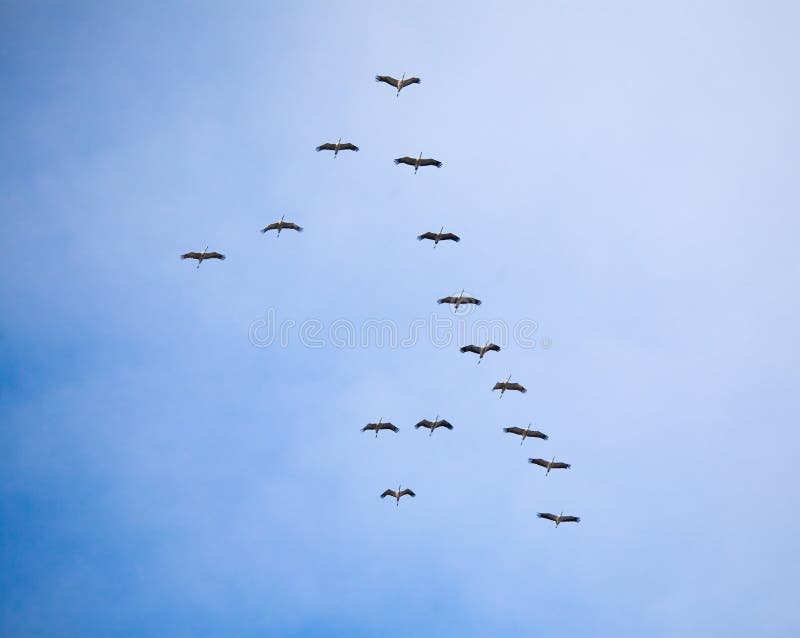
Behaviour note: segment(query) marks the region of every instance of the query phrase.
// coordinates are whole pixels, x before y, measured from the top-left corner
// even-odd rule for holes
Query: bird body
[[[521,437],[520,446],[526,438],[539,438],[546,441],[549,437],[545,434],[537,430],[530,430],[530,423],[525,429],[517,427],[504,428],[503,432],[517,435]]]
[[[443,419],[439,419],[437,414],[437,417],[432,421],[425,419],[422,420],[414,426],[416,430],[422,427],[427,428],[430,430],[429,436],[431,436],[434,430],[439,427],[443,427],[449,430],[453,430],[453,425],[447,421]]]
[[[416,173],[419,167],[426,166],[435,166],[439,169],[442,165],[442,162],[431,158],[422,158],[421,152],[418,158],[414,158],[406,156],[395,159],[394,162],[396,165],[401,164],[409,165],[414,167],[414,172]]]
[[[330,150],[334,151],[334,160],[338,154],[339,150],[349,150],[357,152],[359,151],[359,147],[358,147],[353,144],[348,142],[344,143],[341,143],[341,136],[337,142],[338,143],[325,143],[315,148],[317,152],[325,150]]]
[[[395,97],[399,97],[399,94],[402,89],[412,84],[417,84],[421,83],[420,78],[414,77],[406,79],[404,74],[400,81],[390,76],[375,75],[376,82],[383,82],[398,89]]]
[[[568,469],[572,466],[570,464],[562,462],[555,462],[554,458],[549,462],[543,459],[537,458],[529,458],[529,463],[537,465],[546,469],[546,474],[547,476],[552,469]]]
[[[450,241],[459,242],[461,238],[452,233],[443,233],[443,226],[438,233],[428,232],[416,237],[419,241],[426,239],[434,241],[434,249],[440,241]]]
[[[390,430],[396,433],[399,429],[391,423],[387,422],[382,422],[382,419],[379,419],[377,423],[369,423],[361,429],[362,432],[367,431],[375,431],[375,437],[377,438],[379,431],[384,430]]]
[[[568,515],[564,517],[563,513],[556,515],[549,513],[538,513],[537,517],[555,522],[556,527],[561,523],[571,522],[580,523],[580,517]]]
[[[437,304],[452,304],[454,307],[454,311],[457,311],[459,306],[465,304],[481,305],[482,302],[478,299],[473,297],[465,296],[463,288],[461,292],[457,297],[449,296],[437,300]]]
[[[395,498],[397,507],[399,505],[399,501],[402,496],[407,495],[413,497],[417,496],[412,490],[408,489],[402,489],[399,485],[397,491],[389,489],[385,490],[380,496],[382,499],[388,496]]]
[[[521,393],[526,393],[527,389],[522,386],[522,385],[515,382],[513,383],[510,382],[511,374],[505,382],[497,382],[494,386],[492,390],[501,390],[500,397],[501,399],[505,392],[510,390],[517,391]]]
[[[288,222],[284,221],[284,216],[282,216],[280,221],[272,223],[261,229],[261,233],[266,233],[272,230],[277,230],[277,236],[279,237],[282,230],[286,229],[293,230],[299,232],[303,232],[304,229],[298,225],[292,222]]]
[[[207,252],[208,246],[201,252],[189,252],[181,255],[181,259],[193,259],[197,260],[197,264],[196,268],[199,268],[203,260],[212,259],[225,260],[225,255],[217,252]]]
[[[478,364],[480,363],[486,353],[492,351],[498,352],[502,349],[498,345],[491,343],[487,343],[483,346],[470,345],[459,348],[461,353],[471,352],[479,355]]]

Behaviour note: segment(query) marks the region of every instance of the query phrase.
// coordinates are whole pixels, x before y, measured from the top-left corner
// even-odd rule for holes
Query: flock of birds
[[[417,158],[406,156],[394,159],[395,164],[413,166],[415,174],[421,167],[434,166],[440,169],[442,162],[432,158],[423,158],[421,152]],[[455,312],[463,305],[481,305],[481,301],[475,297],[465,296],[463,289],[458,295],[444,297],[437,300],[437,304],[450,304]],[[547,440],[549,436],[532,428],[530,422],[526,428],[506,427],[503,431],[520,437],[520,446],[529,438]],[[405,74],[398,80],[390,76],[376,75],[376,81],[385,83],[397,89],[396,97],[405,87],[422,82],[418,77],[405,78]],[[340,137],[336,143],[325,143],[316,147],[316,151],[332,151],[334,160],[341,151],[359,152],[359,147],[349,142],[342,142]],[[460,237],[450,232],[445,233],[443,226],[438,233],[427,232],[417,236],[418,241],[429,240],[434,242],[434,249],[441,242],[447,241],[460,242]],[[303,228],[296,223],[287,221],[282,216],[280,220],[272,223],[261,229],[261,233],[276,231],[278,237],[283,230],[302,232]],[[196,260],[198,269],[204,260],[224,260],[226,256],[218,252],[209,252],[207,247],[201,252],[186,252],[180,258]],[[553,459],[549,460],[539,458],[528,458],[529,463],[544,468],[546,477],[553,470],[571,468],[570,464]],[[460,352],[477,354],[480,363],[488,352],[500,352],[500,346],[487,342],[483,346],[467,345],[460,348]],[[451,423],[437,415],[433,421],[423,419],[415,425],[415,429],[424,428],[429,430],[430,437],[437,428],[455,429]],[[523,394],[528,391],[520,383],[512,382],[510,374],[506,380],[497,382],[491,390],[500,390],[500,399],[508,391],[515,391]],[[375,438],[382,431],[398,432],[400,428],[389,422],[383,422],[382,418],[374,423],[369,423],[362,428],[362,432],[375,432]],[[555,522],[556,527],[562,523],[581,522],[578,516],[539,512],[537,517]],[[381,498],[392,497],[397,506],[403,496],[416,497],[415,492],[400,485],[397,490],[387,489],[381,494]]]

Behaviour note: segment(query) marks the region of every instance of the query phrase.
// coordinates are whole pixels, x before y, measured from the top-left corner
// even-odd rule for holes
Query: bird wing
[[[437,302],[439,304],[450,303],[454,303],[456,298],[452,297],[446,297],[444,298],[438,299]]]
[[[568,469],[572,466],[570,464],[562,462],[553,462],[551,466],[552,469]]]
[[[427,239],[431,240],[435,240],[437,236],[435,233],[431,232],[427,232],[423,234],[416,237],[419,240]]]
[[[492,389],[493,391],[496,390],[502,390],[506,387],[506,383],[504,382],[497,382]]]
[[[507,383],[506,385],[506,389],[509,390],[515,390],[520,392],[523,393],[527,392],[526,388],[525,388],[521,385],[519,383],[513,382],[511,383]]]
[[[396,432],[400,429],[391,423],[385,422],[387,423],[381,423],[378,428],[378,429],[383,430],[390,430],[394,432]]]
[[[303,228],[292,222],[285,222],[283,225],[284,228],[290,229],[294,230],[298,232],[302,232]]]
[[[547,435],[539,431],[534,430],[532,431],[529,430],[527,436],[528,437],[532,437],[539,438],[545,440],[549,439]]]
[[[421,82],[420,78],[414,77],[410,77],[412,78],[407,78],[400,83],[400,88],[403,88],[409,85],[414,84],[420,84]]]
[[[423,419],[414,426],[417,429],[421,427],[430,428],[433,424],[432,422],[426,419]]]
[[[460,237],[452,233],[447,232],[449,233],[443,233],[440,237],[440,241],[451,240],[456,242],[460,242]]]
[[[564,523],[565,522],[574,522],[579,523],[581,519],[577,516],[573,516],[569,515],[571,516],[562,516],[560,520],[560,522]]]
[[[439,420],[436,424],[436,427],[444,427],[449,430],[453,430],[453,425],[447,421],[442,419],[443,420]]]
[[[325,143],[315,148],[317,152],[324,150],[334,150],[336,149],[336,145],[332,143]]]
[[[398,89],[398,80],[390,76],[375,75],[376,81],[386,83]]]
[[[522,436],[525,432],[525,430],[521,428],[517,427],[511,427],[509,428],[504,428],[504,432],[506,433],[510,433]]]
[[[480,349],[478,346],[472,345],[468,345],[460,348],[460,352],[464,353],[469,352],[477,354],[480,354]]]
[[[461,303],[466,303],[470,304],[481,305],[482,303],[479,299],[471,297],[462,297],[461,299]]]
[[[268,225],[262,229],[261,230],[262,233],[265,233],[271,230],[276,230],[280,228],[281,226],[280,222],[276,222]]]
[[[547,461],[543,459],[535,458],[537,459],[532,458],[528,458],[528,462],[546,468],[548,467],[548,461]]]
[[[349,143],[340,144],[339,149],[342,150],[351,150],[357,152],[359,151],[359,147],[353,144],[348,142]]]
[[[498,352],[501,350],[500,346],[499,346],[495,344],[488,344],[486,347],[486,351],[493,351]]]
[[[410,495],[408,496],[414,497],[416,496],[414,492],[412,490],[408,489],[403,489],[399,494],[399,496]]]
[[[207,259],[217,259],[224,260],[226,256],[222,254],[217,252],[209,252],[205,254],[204,258]]]
[[[181,255],[181,259],[199,259],[201,255],[201,253],[193,252],[189,252]]]
[[[387,496],[397,497],[397,493],[393,490],[389,489],[386,489],[380,496],[381,498],[385,498]]]
[[[395,159],[394,162],[396,164],[405,164],[413,166],[417,165],[416,164],[416,159],[414,158],[409,157],[405,156],[407,157],[403,157]]]
[[[438,168],[442,166],[442,162],[439,161],[434,159],[428,158],[424,158],[426,159],[421,159],[419,163],[420,166],[430,166],[432,165],[437,167]]]
[[[539,513],[536,515],[540,518],[550,520],[554,522],[556,522],[558,518],[557,516],[550,513]]]
[[[374,430],[378,429],[378,425],[374,423],[369,423],[360,430],[363,431]]]

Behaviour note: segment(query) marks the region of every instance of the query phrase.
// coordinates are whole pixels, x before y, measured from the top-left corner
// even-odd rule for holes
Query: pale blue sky
[[[381,3],[15,2],[0,1],[0,248],[5,259],[0,289],[0,634],[11,636],[529,636],[555,632],[585,636],[796,636],[800,631],[798,479],[798,195],[800,8],[791,2],[636,2],[404,3],[385,9]],[[423,340],[415,348],[253,347],[249,327],[272,307],[283,320],[395,320],[400,327],[443,310],[434,300],[463,288],[485,301],[468,319],[535,320],[550,349],[509,347],[482,362]],[[275,240],[257,231],[285,213],[307,231]],[[207,245],[229,257],[196,270],[177,255]],[[536,455],[563,457],[574,468],[546,478],[525,460]],[[390,160],[422,151],[446,164],[416,174]],[[520,445],[500,429],[532,422],[552,438]],[[462,236],[461,244],[430,248],[414,236],[443,226]],[[423,79],[397,97],[372,76],[405,72]],[[511,372],[530,392],[499,401],[489,388]],[[362,149],[334,160],[312,149],[341,136]],[[438,413],[457,427],[429,438],[410,426]],[[400,426],[400,433],[376,439],[357,430],[380,415]],[[582,515],[582,524],[556,528],[534,517],[539,510]],[[376,496],[400,482],[419,494],[397,508]]]

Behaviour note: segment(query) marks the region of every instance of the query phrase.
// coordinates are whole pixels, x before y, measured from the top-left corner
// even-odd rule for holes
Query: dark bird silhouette
[[[181,259],[193,259],[197,260],[197,268],[199,268],[203,260],[212,259],[224,260],[227,258],[223,254],[216,252],[207,252],[208,246],[200,253],[196,252],[189,252],[181,255]]]
[[[361,429],[362,432],[366,431],[370,431],[374,430],[376,439],[380,430],[390,430],[396,433],[399,429],[391,423],[385,422],[387,423],[382,422],[382,419],[379,419],[377,423],[369,423]]]
[[[420,84],[421,80],[417,77],[413,77],[406,79],[404,73],[402,79],[398,80],[390,76],[375,75],[376,82],[384,82],[397,89],[396,97],[399,97],[399,94],[402,89],[412,84]]]
[[[340,151],[345,150],[349,150],[357,152],[359,151],[359,147],[358,147],[353,144],[348,142],[344,143],[341,143],[341,136],[337,142],[338,143],[325,143],[315,148],[317,152],[325,150],[330,150],[334,151],[334,160]]]
[[[299,232],[303,232],[303,228],[292,222],[284,222],[284,216],[282,216],[280,221],[272,223],[261,229],[260,233],[266,233],[272,230],[277,230],[277,236],[279,237],[282,230],[286,229],[295,231]]]
[[[528,458],[529,463],[537,465],[541,467],[546,468],[546,474],[547,476],[552,469],[568,469],[572,466],[570,464],[561,462],[555,462],[554,458],[549,462],[543,459],[537,458]]]
[[[528,391],[521,384],[515,383],[510,382],[511,374],[505,382],[497,382],[494,386],[492,390],[501,390],[500,397],[501,399],[505,391],[517,391],[521,393],[525,393]]]
[[[434,421],[430,421],[426,419],[422,420],[414,426],[416,430],[422,427],[427,428],[430,430],[429,436],[431,436],[434,430],[439,427],[443,427],[449,430],[453,430],[453,425],[447,421],[443,419],[439,420],[438,415]]]
[[[461,238],[452,233],[443,233],[443,226],[438,233],[428,232],[416,237],[419,241],[426,239],[434,241],[434,249],[440,241],[450,241],[459,242]]]
[[[539,438],[546,441],[549,437],[545,434],[537,430],[530,430],[530,423],[525,429],[517,427],[511,427],[502,429],[505,433],[509,433],[517,435],[521,437],[520,446],[526,438]]]
[[[457,311],[460,305],[468,304],[481,305],[482,301],[473,297],[465,296],[463,288],[461,292],[458,296],[449,296],[437,300],[437,304],[452,304],[454,307],[454,311]]]
[[[396,505],[400,506],[399,505],[399,501],[402,496],[407,495],[413,497],[417,496],[413,491],[409,489],[405,489],[401,490],[401,486],[399,486],[397,491],[389,489],[385,490],[380,496],[382,499],[388,496],[396,499]]]
[[[418,158],[413,158],[407,156],[395,159],[394,160],[395,165],[402,164],[413,166],[415,175],[419,167],[428,166],[435,166],[439,169],[442,165],[442,162],[430,158],[422,159],[422,154],[421,152]]]
[[[563,513],[556,516],[556,515],[549,513],[539,513],[536,515],[540,518],[548,520],[555,522],[556,527],[561,523],[572,522],[579,523],[581,519],[576,516],[564,516]]]
[[[491,343],[487,342],[484,346],[468,345],[460,348],[460,352],[464,353],[468,352],[478,354],[479,356],[478,365],[480,363],[484,356],[487,352],[492,351],[498,352],[502,349],[498,345]]]

